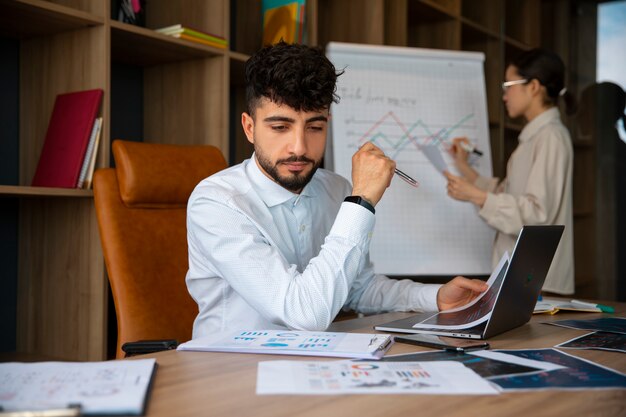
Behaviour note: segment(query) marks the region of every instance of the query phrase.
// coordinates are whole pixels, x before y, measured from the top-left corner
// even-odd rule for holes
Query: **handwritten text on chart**
[[[346,100],[360,101],[366,104],[378,104],[401,108],[414,108],[417,104],[417,99],[414,97],[402,97],[372,93],[370,88],[354,87],[338,87],[339,95],[342,100]]]

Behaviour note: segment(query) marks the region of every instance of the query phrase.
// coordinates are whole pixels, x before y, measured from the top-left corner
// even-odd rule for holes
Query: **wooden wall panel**
[[[18,292],[17,351],[31,353],[69,360],[103,360],[106,356],[105,344],[106,318],[106,282],[104,278],[104,265],[93,204],[91,198],[52,198],[44,199],[35,198],[21,200],[19,226],[20,234],[18,267],[19,271]]]
[[[225,154],[227,158],[228,148],[226,113],[227,108],[226,66],[223,57],[217,57],[157,66],[146,69],[144,75],[144,141],[155,143],[192,144],[207,144],[218,146]]]

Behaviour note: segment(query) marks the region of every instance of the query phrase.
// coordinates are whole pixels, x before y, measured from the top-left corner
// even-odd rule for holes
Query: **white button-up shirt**
[[[558,108],[554,107],[542,113],[526,125],[519,136],[519,143],[509,160],[507,166],[507,177],[498,185],[497,178],[479,177],[474,184],[489,192],[483,208],[478,213],[490,225],[499,231],[496,234],[492,259],[494,267],[505,251],[511,253],[523,225],[551,225],[560,224],[565,226],[564,232],[543,286],[544,290],[562,294],[573,294],[574,288],[572,178],[573,174],[573,148],[569,133],[561,121]]]
[[[436,295],[440,285],[426,285],[406,280],[399,281],[375,274],[369,259],[369,246],[375,222],[375,215],[360,205],[342,201],[351,191],[350,184],[343,177],[320,168],[299,195],[290,192],[264,175],[253,158],[201,181],[189,198],[187,220],[189,255],[189,268],[186,278],[188,290],[199,306],[199,313],[194,323],[193,338],[228,329],[289,329],[325,330],[342,307],[365,313],[376,313],[384,311],[437,311]]]

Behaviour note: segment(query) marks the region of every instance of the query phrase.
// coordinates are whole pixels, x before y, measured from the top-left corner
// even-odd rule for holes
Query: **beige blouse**
[[[565,229],[542,290],[563,294],[573,294],[574,288],[573,237],[572,181],[573,169],[573,149],[569,133],[561,121],[558,108],[551,108],[538,116],[525,126],[519,137],[519,144],[509,159],[507,167],[507,176],[499,185],[497,178],[480,177],[475,181],[475,185],[488,192],[487,199],[479,214],[488,224],[497,230],[493,251],[493,261],[494,267],[505,251],[512,252],[517,236],[523,225],[565,225]]]

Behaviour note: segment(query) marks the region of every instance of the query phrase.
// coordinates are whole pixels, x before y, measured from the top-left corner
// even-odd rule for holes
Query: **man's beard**
[[[255,153],[258,163],[269,176],[277,183],[286,189],[295,193],[300,192],[310,181],[321,163],[321,160],[315,161],[304,156],[297,157],[295,156],[278,160],[274,165],[255,144]],[[287,176],[281,176],[278,171],[279,164],[284,163],[289,163],[292,162],[304,162],[313,163],[312,168],[307,174],[295,173],[291,173]]]

